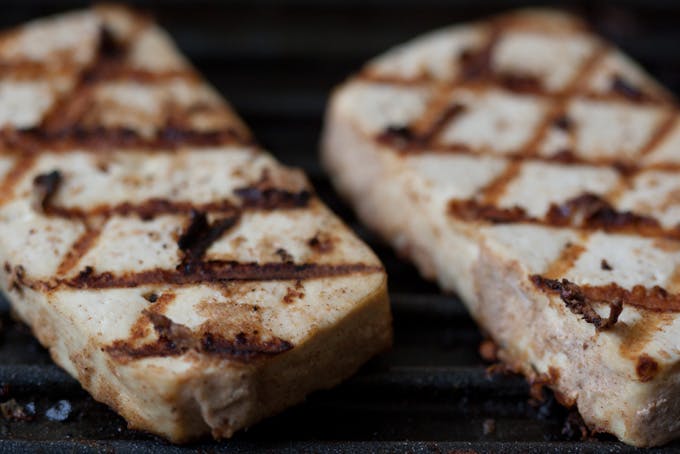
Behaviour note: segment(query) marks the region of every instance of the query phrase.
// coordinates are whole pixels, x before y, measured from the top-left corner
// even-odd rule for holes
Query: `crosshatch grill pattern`
[[[678,167],[680,125],[675,100],[612,47],[590,33],[585,24],[563,17],[543,29],[532,22],[532,14],[511,16],[501,16],[486,23],[437,32],[393,50],[369,63],[339,98],[338,105],[352,111],[364,133],[373,133],[375,141],[410,159],[413,171],[442,184],[443,176],[425,165],[428,154],[448,166],[435,156],[461,156],[460,166],[476,167],[480,176],[468,176],[455,190],[472,195],[468,198],[454,197],[447,203],[448,214],[464,222],[480,222],[493,225],[529,224],[578,230],[578,237],[570,239],[542,275],[535,274],[533,282],[550,293],[560,294],[565,285],[554,280],[570,276],[584,280],[573,267],[592,242],[603,241],[592,232],[623,233],[662,241],[642,243],[658,251],[671,268],[653,288],[635,284],[631,292],[617,288],[612,297],[622,304],[658,312],[680,310],[680,271],[672,241],[680,238]],[[607,302],[613,286],[605,285],[582,290],[591,300]],[[531,40],[540,56],[534,60],[517,48],[519,40]],[[594,313],[585,317],[600,328],[616,323],[617,314],[607,323]],[[602,126],[616,131],[605,140],[596,136]],[[607,278],[618,279],[615,267],[602,265]],[[513,63],[508,54],[524,61],[521,67],[505,68]],[[543,64],[554,55],[560,56],[550,69]],[[635,250],[639,245],[632,242],[618,246]],[[588,176],[572,184],[570,177]],[[373,105],[381,105],[384,110],[376,113]]]
[[[565,419],[558,406],[529,407],[526,386],[522,379],[497,377],[488,382],[475,351],[481,338],[460,304],[451,296],[440,295],[437,289],[415,277],[415,270],[401,262],[354,221],[351,225],[373,244],[390,271],[397,328],[396,350],[373,363],[345,386],[313,397],[309,402],[226,443],[200,445],[209,449],[305,449],[318,451],[394,449],[423,452],[457,449],[483,451],[498,449],[539,452],[584,450],[629,451],[627,447],[607,439],[575,445],[560,433]],[[290,28],[305,24],[299,37],[283,43],[287,64],[257,45],[256,36],[279,36],[280,28],[269,35],[260,32],[281,26],[282,6],[259,1],[275,11],[259,21],[254,7],[236,2],[232,5],[204,2],[199,10],[170,2],[158,12],[162,23],[168,25],[192,59],[233,101],[260,138],[286,162],[302,166],[315,177],[313,182],[318,194],[348,221],[354,220],[350,212],[337,200],[318,170],[313,153],[324,98],[329,88],[370,56],[421,31],[490,14],[498,6],[465,4],[466,9],[432,1],[363,5],[346,2],[344,6],[312,5],[295,1],[289,16]],[[2,396],[17,398],[21,403],[35,401],[39,414],[35,421],[15,421],[1,426],[2,449],[43,447],[65,451],[107,449],[165,451],[170,446],[153,438],[125,430],[123,421],[80,391],[78,385],[55,367],[23,328],[10,321],[3,305],[3,334],[0,351],[3,360],[0,382],[7,384]],[[584,2],[580,7],[602,28],[606,29],[674,89],[680,81],[680,71],[671,55],[675,40],[667,25],[673,17],[666,2],[643,2],[623,11],[599,10]],[[355,33],[352,39],[334,40],[337,44],[320,59],[315,40],[303,37],[304,30],[320,24],[332,36],[344,36],[347,29],[332,18],[339,12],[352,17]],[[19,2],[0,19],[7,26],[54,11],[52,2]],[[48,421],[43,412],[60,399],[69,399],[74,409],[66,422]],[[646,33],[626,28],[631,15],[650,28]],[[483,427],[486,418],[495,418],[496,431],[484,436]],[[399,27],[375,27],[368,17],[380,17],[380,23],[400,23]],[[246,51],[213,43],[238,42]],[[252,32],[239,31],[238,22],[244,22]],[[287,93],[270,88],[281,85],[291,88]],[[312,69],[309,76],[299,71],[300,66]],[[404,14],[412,19],[406,24],[400,19]],[[218,27],[210,20],[219,16]]]

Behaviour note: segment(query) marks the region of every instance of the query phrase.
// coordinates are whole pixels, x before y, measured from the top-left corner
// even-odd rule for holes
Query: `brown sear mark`
[[[291,343],[276,337],[266,340],[261,339],[258,335],[247,335],[243,332],[239,333],[232,339],[228,339],[216,333],[206,332],[202,334],[196,333],[186,326],[175,322],[166,316],[146,310],[142,313],[150,320],[158,336],[156,341],[139,346],[134,346],[122,340],[115,341],[103,349],[117,359],[123,361],[152,357],[177,356],[193,351],[207,355],[244,362],[248,362],[257,358],[276,355],[288,351],[294,347]]]
[[[642,318],[632,324],[623,324],[617,327],[617,334],[622,338],[618,349],[622,356],[635,360],[642,351],[656,335],[673,322],[675,318],[675,314],[671,313],[655,312],[649,312]]]
[[[678,117],[677,111],[673,108],[666,116],[657,127],[646,143],[641,149],[639,154],[643,156],[648,154],[659,146],[669,134],[674,130]]]
[[[0,184],[0,205],[1,205],[11,200],[16,185],[27,172],[31,170],[35,161],[35,157],[29,155],[21,154],[16,159],[13,165]],[[4,130],[0,130],[0,135]]]
[[[510,161],[504,170],[483,188],[479,191],[481,199],[487,204],[493,205],[500,199],[501,199],[510,183],[518,176],[521,171],[522,167],[521,163],[517,161]]]
[[[625,289],[614,283],[599,286],[583,285],[578,285],[565,279],[560,281],[545,278],[539,275],[533,275],[529,277],[536,287],[546,292],[560,294],[564,291],[567,298],[571,299],[584,300],[586,305],[599,302],[613,305],[620,301],[621,305],[628,305],[656,312],[680,312],[680,294],[672,294],[659,286],[648,288],[641,285],[636,285],[631,290]]]
[[[63,276],[76,266],[78,263],[96,243],[101,233],[101,229],[96,228],[86,227],[86,229],[78,239],[74,243],[62,260],[57,269],[57,275]]]
[[[290,304],[296,301],[296,300],[304,298],[305,294],[304,291],[304,287],[301,281],[297,280],[294,287],[288,287],[286,293],[283,298],[283,303]]]
[[[37,175],[33,181],[33,185],[35,196],[36,196],[35,205],[36,210],[42,213],[47,212],[49,206],[53,197],[60,186],[63,178],[61,172],[58,170],[54,170],[49,173]]]
[[[605,271],[609,271],[613,270],[613,267],[608,263],[606,259],[602,259],[600,265],[601,269]]]
[[[515,206],[507,208],[498,207],[493,204],[482,203],[472,199],[464,200],[454,199],[448,202],[448,210],[449,214],[464,221],[470,222],[479,221],[494,223],[526,223],[562,227],[567,227],[585,230],[602,230],[608,232],[633,233],[647,237],[680,240],[680,229],[666,229],[654,218],[629,211],[619,211],[601,197],[595,194],[585,193],[560,204],[552,203],[544,217],[538,218],[531,216],[521,207]]]
[[[610,298],[596,298],[594,294],[588,294],[581,285],[579,286],[565,279],[559,280],[550,279],[537,275],[532,275],[530,278],[534,285],[541,290],[559,294],[566,306],[575,314],[581,315],[586,322],[593,324],[598,331],[603,331],[613,327],[616,323],[623,308],[623,303],[624,299],[618,295],[614,295]],[[596,312],[593,306],[596,303],[605,303],[609,305],[609,315],[605,320]]]
[[[567,243],[561,252],[560,256],[549,266],[545,273],[545,277],[553,279],[558,278],[562,276],[573,267],[574,264],[585,250],[585,248],[582,244]]]
[[[659,366],[656,360],[647,354],[643,353],[643,354],[639,356],[636,365],[636,373],[641,382],[649,382],[655,378],[659,371]]]

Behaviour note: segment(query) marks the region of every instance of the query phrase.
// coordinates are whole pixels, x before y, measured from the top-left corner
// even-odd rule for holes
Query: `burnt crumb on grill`
[[[550,394],[546,390],[546,388],[555,384],[556,384],[559,378],[559,374],[555,369],[551,367],[546,375],[546,373],[537,374],[529,379],[530,389],[529,387],[530,403],[535,406],[539,406],[541,402],[545,401]]]
[[[178,247],[184,254],[183,263],[179,266],[187,272],[195,262],[199,261],[212,244],[221,237],[223,233],[235,225],[240,217],[236,215],[216,220],[211,223],[208,222],[207,217],[205,213],[192,210],[190,223],[187,229],[178,239]]]
[[[72,411],[72,407],[71,403],[67,400],[59,400],[56,404],[47,409],[45,413],[46,418],[51,421],[61,422],[66,421],[69,417]]]
[[[142,295],[144,299],[145,299],[149,302],[154,303],[158,300],[159,297],[158,296],[155,292],[149,292]]]
[[[636,365],[636,373],[638,377],[641,382],[647,382],[653,380],[659,371],[659,365],[657,361],[646,353],[644,353],[638,357]]]
[[[554,119],[553,124],[554,127],[563,131],[570,131],[573,127],[573,121],[565,114],[561,115]]]
[[[502,376],[510,375],[518,373],[517,369],[511,365],[501,361],[499,361],[485,368],[485,372],[486,376],[490,378],[496,375],[504,375]]]
[[[493,418],[489,418],[484,420],[482,426],[484,436],[485,435],[489,435],[494,433],[496,429],[496,422]]]
[[[608,263],[606,259],[602,259],[600,265],[601,269],[606,271],[610,271],[613,270],[612,266]]]
[[[580,315],[587,322],[593,324],[598,331],[606,330],[615,325],[623,308],[623,298],[615,295],[610,299],[601,298],[603,299],[592,298],[585,294],[581,287],[565,279],[559,280],[548,279],[538,275],[534,275],[530,277],[536,287],[548,290],[559,295],[562,300],[572,313]],[[604,302],[609,305],[609,314],[606,319],[602,318],[593,307],[594,303]]]
[[[278,248],[275,252],[276,255],[280,258],[283,263],[294,263],[294,258],[286,249],[282,248]]]
[[[496,343],[491,339],[485,339],[480,343],[479,348],[479,353],[483,360],[490,363],[494,363],[499,360],[498,355],[498,347]]]
[[[62,173],[58,170],[54,170],[45,174],[41,174],[35,177],[33,181],[33,185],[35,197],[35,206],[36,210],[43,213],[48,211],[48,205],[50,204],[51,200],[58,189],[62,181]]]
[[[319,253],[327,253],[332,251],[334,246],[333,238],[329,235],[325,235],[319,232],[317,232],[314,236],[307,241],[308,246],[316,252]]]
[[[590,432],[579,412],[575,409],[571,409],[565,419],[561,432],[562,435],[569,440],[577,440],[582,441],[590,438]]]
[[[647,100],[650,98],[642,90],[634,85],[619,74],[614,74],[611,79],[611,84],[610,88],[612,92],[619,94],[635,102],[642,102]]]
[[[15,399],[11,399],[3,403],[0,403],[0,414],[5,420],[12,421],[30,421],[34,419],[36,414],[34,402],[30,402],[25,405],[20,405]]]

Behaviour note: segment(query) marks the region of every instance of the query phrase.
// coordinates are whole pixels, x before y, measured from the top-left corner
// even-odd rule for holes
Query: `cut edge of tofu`
[[[129,428],[146,431],[166,437],[173,443],[187,443],[210,433],[216,438],[230,438],[235,431],[246,428],[303,400],[312,391],[333,387],[353,374],[370,358],[388,349],[392,344],[391,314],[384,273],[376,285],[336,323],[317,330],[294,348],[277,355],[241,362],[232,359],[206,358],[190,351],[182,359],[175,357],[134,360],[124,364],[117,362],[96,342],[90,342],[78,324],[56,311],[47,295],[30,289],[22,289],[22,297],[27,304],[14,305],[13,309],[20,318],[28,323],[36,337],[47,348],[54,361],[79,380],[82,386],[98,400],[110,406],[127,420]],[[184,371],[181,364],[186,360],[189,366]],[[77,352],[73,345],[81,346]]]

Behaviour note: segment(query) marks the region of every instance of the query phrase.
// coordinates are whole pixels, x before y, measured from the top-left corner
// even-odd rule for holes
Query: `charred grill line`
[[[575,314],[581,315],[585,321],[594,325],[598,331],[609,329],[617,322],[624,305],[628,305],[657,312],[680,312],[680,295],[670,294],[664,289],[658,286],[647,288],[637,284],[631,290],[627,290],[614,283],[599,286],[579,285],[564,279],[548,279],[535,273],[529,278],[535,287],[544,292],[559,295],[569,309]],[[609,315],[605,320],[596,312],[593,306],[600,303],[609,304]]]
[[[82,235],[78,238],[63,258],[57,269],[57,275],[62,276],[66,274],[71,270],[79,263],[81,258],[85,256],[89,250],[91,250],[98,240],[101,233],[101,228],[93,228],[86,224],[85,230]]]
[[[62,180],[62,176],[60,170],[55,170],[46,174],[41,174],[35,177],[33,181],[34,190],[36,194],[36,201],[35,206],[39,212],[45,212],[50,204],[53,197],[60,185]]]
[[[53,290],[57,288],[99,289],[122,288],[130,288],[144,285],[161,284],[188,285],[213,282],[299,280],[333,277],[362,273],[367,274],[382,271],[382,267],[367,265],[363,263],[350,263],[333,265],[310,263],[299,264],[282,262],[272,263],[242,263],[231,261],[210,260],[193,263],[191,267],[183,267],[179,270],[157,269],[119,275],[115,275],[109,272],[97,274],[90,270],[68,279],[60,279],[53,283],[41,281],[27,284],[32,287]]]
[[[249,336],[242,332],[237,334],[233,339],[228,339],[216,333],[206,332],[201,334],[195,332],[185,325],[173,321],[165,315],[155,313],[149,310],[144,310],[143,314],[150,320],[158,336],[158,340],[139,346],[135,346],[123,340],[117,340],[103,349],[121,362],[151,357],[178,356],[193,351],[211,356],[246,362],[253,360],[259,357],[271,356],[283,353],[293,348],[292,343],[276,337],[267,340],[263,340],[254,335]]]
[[[180,237],[178,241],[178,247],[185,254],[182,262],[178,267],[186,272],[192,269],[201,259],[210,246],[239,221],[239,215],[235,215],[213,221],[210,224],[205,213],[194,210],[191,213],[191,218],[190,223],[187,229]]]
[[[664,141],[665,138],[671,133],[678,118],[678,114],[676,110],[670,110],[665,119],[661,121],[661,122],[647,142],[642,148],[640,152],[640,157],[648,154]]]
[[[0,184],[0,206],[11,200],[14,193],[14,189],[17,183],[22,179],[24,175],[30,171],[36,159],[32,156],[20,155],[17,156],[13,165]]]
[[[245,146],[253,146],[254,142],[250,139],[242,137],[239,133],[230,128],[218,130],[198,131],[187,130],[175,125],[168,124],[162,128],[152,137],[143,137],[133,130],[121,127],[111,128],[74,126],[51,131],[38,128],[32,128],[20,130],[0,130],[0,145],[11,153],[13,149],[23,154],[38,154],[48,152],[107,152],[113,150],[143,150],[147,152],[170,152],[186,146],[204,147],[234,145]]]
[[[632,233],[646,237],[680,240],[680,229],[666,229],[654,218],[627,211],[618,211],[604,199],[597,195],[587,193],[560,204],[553,203],[542,218],[531,217],[523,208],[517,206],[505,208],[472,200],[450,200],[448,207],[448,214],[467,222],[483,221],[496,224],[507,223],[525,223],[545,225],[555,227],[562,227],[573,228],[587,231],[592,230],[602,230],[607,232],[626,233]]]
[[[242,206],[246,208],[267,210],[279,208],[299,208],[307,206],[313,195],[311,191],[306,189],[296,192],[273,187],[261,187],[255,184],[254,186],[237,188],[234,192],[242,201]]]

